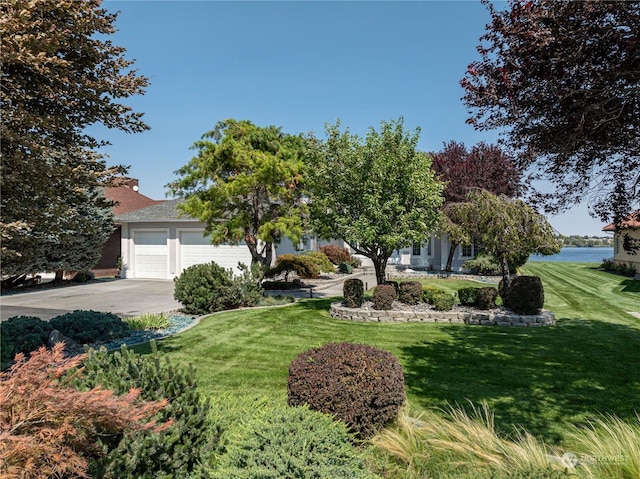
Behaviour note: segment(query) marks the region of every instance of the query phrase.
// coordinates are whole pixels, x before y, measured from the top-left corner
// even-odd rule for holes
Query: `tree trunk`
[[[445,271],[452,271],[452,263],[455,252],[455,249],[460,245],[455,245],[451,244],[449,248],[449,251],[447,261],[445,268]]]
[[[375,257],[376,258],[371,258],[374,265],[377,283],[378,285],[386,283],[386,270],[387,260],[382,260],[381,258]]]
[[[55,275],[54,282],[56,283],[60,283],[63,281],[64,277],[64,270],[57,270],[55,271]]]
[[[273,252],[272,243],[266,243],[260,252],[258,249],[258,245],[257,238],[253,235],[249,234],[245,234],[245,241],[250,251],[252,258],[251,266],[254,266],[259,263],[264,274],[271,266],[273,258]]]
[[[503,256],[501,262],[502,275],[504,283],[505,289],[507,292],[510,287],[510,275],[509,266],[506,257]]]

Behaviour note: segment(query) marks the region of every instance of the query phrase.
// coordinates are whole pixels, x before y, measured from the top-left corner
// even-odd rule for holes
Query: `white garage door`
[[[165,229],[160,231],[133,231],[134,247],[134,274],[136,278],[153,278],[166,279],[168,276],[168,263],[169,259],[168,242],[168,233]]]
[[[193,265],[214,262],[226,269],[232,268],[234,272],[238,272],[237,266],[239,262],[243,263],[249,267],[251,263],[251,255],[247,246],[243,242],[237,245],[223,244],[215,246],[210,244],[209,238],[203,236],[205,231],[184,231],[179,233],[180,245],[180,263],[181,271]]]

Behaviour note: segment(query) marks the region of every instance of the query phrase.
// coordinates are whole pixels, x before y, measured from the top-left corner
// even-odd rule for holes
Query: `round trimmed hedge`
[[[290,365],[288,381],[288,404],[294,406],[300,406],[306,404],[312,409],[332,415],[346,424],[351,432],[361,439],[367,438],[396,418],[405,399],[403,371],[399,361],[389,352],[366,345],[343,342],[330,344],[305,351],[295,358]]]

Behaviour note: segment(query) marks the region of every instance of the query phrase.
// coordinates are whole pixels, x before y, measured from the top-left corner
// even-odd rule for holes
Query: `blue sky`
[[[495,143],[497,132],[478,132],[464,123],[468,115],[460,99],[463,93],[458,83],[470,62],[477,59],[476,47],[490,17],[479,1],[312,2],[182,1],[105,1],[104,6],[111,11],[120,11],[117,23],[119,31],[110,39],[127,50],[127,58],[136,59],[135,67],[152,82],[145,95],[126,100],[137,111],[144,112],[151,131],[133,135],[96,128],[92,131],[113,144],[104,150],[110,157],[108,163],[131,165],[130,176],[140,179],[140,192],[157,199],[165,198],[166,184],[176,178],[173,172],[192,158],[190,146],[219,121],[226,118],[247,119],[260,126],[277,125],[290,134],[312,132],[323,137],[324,125],[339,120],[354,133],[364,135],[369,127],[402,116],[408,129],[421,128],[419,149],[436,152],[449,140],[461,141],[470,146],[482,140]],[[585,206],[549,220],[562,234],[601,235],[602,224],[587,215]]]

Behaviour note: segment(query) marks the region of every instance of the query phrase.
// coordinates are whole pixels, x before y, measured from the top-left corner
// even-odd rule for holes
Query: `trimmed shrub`
[[[353,256],[352,255],[348,262],[354,269],[357,268],[359,268],[362,264],[362,262],[360,258]]]
[[[361,439],[367,438],[396,418],[404,401],[404,380],[401,365],[391,353],[367,345],[348,343],[331,343],[324,346],[305,351],[293,360],[289,367],[288,388],[288,404],[295,406],[308,404],[311,409],[323,412],[343,421],[356,436]]]
[[[431,286],[424,286],[422,290],[422,301],[429,304],[433,304],[433,298],[435,295],[439,295],[446,292],[445,290],[437,287]]]
[[[171,425],[161,432],[139,431],[124,435],[105,457],[93,462],[92,469],[100,477],[134,477],[141,478],[174,477],[193,477],[193,473],[218,447],[220,432],[212,422],[210,402],[198,392],[193,368],[171,364],[167,357],[160,357],[153,341],[151,354],[141,355],[122,346],[119,352],[109,355],[104,347],[99,351],[91,349],[83,363],[84,372],[73,380],[76,389],[89,390],[97,386],[114,391],[118,395],[126,394],[131,388],[140,390],[140,398],[146,400],[159,400],[165,397],[170,401],[160,414],[161,422],[172,421]]]
[[[523,314],[527,315],[538,314],[544,305],[544,292],[542,283],[539,277],[535,276],[519,276],[512,279],[510,287],[506,289],[504,296],[502,296],[504,306],[511,310],[517,314]]]
[[[484,287],[478,289],[476,300],[476,305],[479,309],[483,310],[487,310],[492,309],[496,307],[496,300],[498,296],[498,289],[494,287]]]
[[[395,301],[397,297],[396,290],[392,285],[388,284],[383,284],[375,286],[373,293],[373,303],[374,309],[381,310],[391,310],[393,301]]]
[[[459,300],[462,305],[468,306],[472,306],[476,305],[478,292],[480,288],[472,287],[468,287],[466,288],[461,288],[457,290]]]
[[[431,299],[431,303],[437,311],[450,311],[455,303],[455,295],[444,291],[440,293],[434,293]]]
[[[277,257],[275,266],[267,271],[265,277],[271,278],[284,273],[285,281],[288,281],[289,274],[295,272],[299,278],[308,279],[318,278],[320,272],[318,267],[312,259],[303,255],[288,254],[284,254]]]
[[[0,322],[0,368],[3,369],[13,360],[16,354],[21,353],[27,354],[46,344],[50,333],[53,329],[49,323],[33,316],[14,316],[3,322]]]
[[[383,284],[385,284],[393,286],[397,295],[399,288],[399,282],[395,281],[387,281]]]
[[[188,314],[202,315],[224,310],[233,309],[244,306],[254,306],[259,302],[263,292],[259,284],[256,270],[250,271],[245,265],[239,264],[243,274],[234,277],[231,269],[225,269],[215,263],[194,265],[184,270],[182,274],[174,280],[175,284],[174,298],[182,303],[184,312]]]
[[[344,305],[350,308],[356,308],[361,307],[364,301],[364,287],[363,282],[359,279],[355,278],[351,278],[344,281],[343,285],[343,289]]]
[[[347,248],[342,248],[335,245],[330,244],[328,245],[322,246],[319,248],[320,252],[324,253],[328,258],[334,265],[338,265],[342,262],[349,262],[351,258],[351,254]]]
[[[364,458],[351,443],[351,438],[344,424],[334,421],[327,415],[311,410],[307,407],[279,407],[269,408],[243,424],[229,437],[225,453],[211,472],[211,477],[220,479],[239,478],[279,479],[284,478],[314,479],[337,478],[371,479],[375,477],[367,468]]]
[[[326,255],[320,251],[309,251],[304,253],[303,252],[303,256],[312,260],[317,267],[320,272],[331,273],[335,272],[335,267]]]
[[[415,305],[419,303],[422,299],[422,286],[420,282],[414,281],[407,281],[399,284],[398,291],[398,300],[403,303],[410,305]]]
[[[346,274],[352,274],[353,272],[353,266],[349,263],[345,262],[341,262],[338,267],[338,271],[341,273]]]
[[[57,316],[50,320],[51,327],[58,330],[64,335],[81,344],[87,344],[99,341],[106,341],[120,338],[128,336],[131,332],[129,325],[113,313],[92,311],[93,310],[75,310],[75,311]]]
[[[462,267],[467,270],[472,274],[479,275],[501,275],[501,268],[497,261],[492,256],[486,255],[478,255],[477,258],[468,260],[464,262]]]

